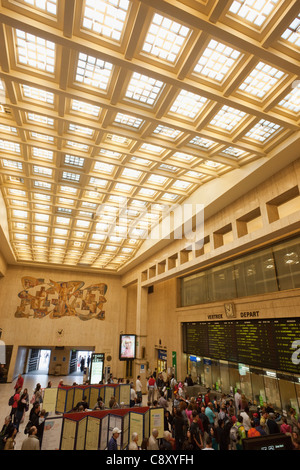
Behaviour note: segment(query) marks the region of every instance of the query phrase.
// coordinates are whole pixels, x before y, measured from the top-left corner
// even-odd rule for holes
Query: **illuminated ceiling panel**
[[[278,0],[235,0],[224,3],[223,12],[218,2],[126,0],[88,0],[67,3],[54,0],[1,0],[2,25],[5,41],[2,45],[0,79],[0,183],[7,210],[11,246],[17,263],[39,266],[66,266],[93,271],[117,272],[134,260],[149,232],[161,219],[163,208],[182,203],[200,187],[259,158],[277,145],[288,149],[288,139],[299,130],[300,88],[295,52],[299,50],[299,15],[289,2]]]

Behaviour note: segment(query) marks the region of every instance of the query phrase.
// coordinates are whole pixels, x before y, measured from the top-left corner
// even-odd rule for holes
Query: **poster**
[[[123,403],[128,406],[130,405],[130,385],[123,384],[125,385],[119,385],[119,393],[120,397],[119,400],[119,404]]]
[[[67,392],[66,406],[65,411],[68,412],[72,411],[73,407],[74,393],[74,388],[70,389]]]
[[[76,450],[84,450],[85,446],[86,431],[87,423],[87,418],[83,418],[82,420],[78,422],[77,428],[76,445]]]
[[[76,422],[65,418],[64,421],[63,432],[62,437],[61,450],[74,450],[75,439],[76,433]]]
[[[57,395],[56,410],[58,412],[63,413],[65,412],[66,394],[67,394],[66,390],[59,388],[58,389]]]
[[[95,406],[97,403],[99,395],[99,388],[93,387],[90,388],[89,404],[89,408],[93,410]],[[100,395],[101,397],[101,392]]]
[[[155,409],[154,408],[149,410],[150,412],[150,434],[152,434],[152,432],[153,428],[158,430],[158,438],[162,438],[163,437],[164,429],[164,412],[163,408],[159,408]]]
[[[63,417],[54,417],[52,418],[46,418],[44,427],[43,440],[42,438],[41,450],[59,450],[60,446],[62,426],[63,424]]]
[[[47,388],[44,390],[43,403],[43,409],[45,409],[48,413],[57,411],[56,410],[56,404],[58,388]]]
[[[103,419],[102,417],[101,427],[100,446],[100,450],[105,450],[107,446],[108,440],[107,442],[108,436],[108,429],[109,419],[109,415],[106,415]]]
[[[106,386],[105,389],[105,393],[104,402],[106,407],[108,408],[109,406],[109,402],[112,396],[114,396],[115,390],[115,388],[110,386]]]
[[[122,448],[124,449],[128,446],[129,440],[129,414],[126,414],[123,419],[123,433]]]
[[[89,416],[88,415],[88,420],[86,437],[86,441],[85,450],[98,450],[99,437],[100,429],[100,419]]]
[[[138,434],[138,445],[140,446],[143,440],[144,420],[144,415],[140,413],[130,412],[130,429],[129,442],[131,441],[132,437],[132,435],[134,432]]]
[[[74,390],[74,396],[73,403],[73,407],[76,407],[77,404],[83,400],[84,392],[81,388],[77,388],[77,386]],[[88,395],[87,392],[86,395]]]

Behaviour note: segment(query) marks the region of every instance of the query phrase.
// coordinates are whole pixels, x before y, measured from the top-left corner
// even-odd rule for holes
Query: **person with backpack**
[[[242,417],[238,416],[238,420],[234,415],[231,419],[231,420],[233,424],[229,432],[230,444],[230,449],[233,450],[241,450],[242,448],[242,439],[246,437],[245,431],[243,426],[242,425]]]
[[[10,415],[13,422],[15,421],[15,417],[18,405],[18,402],[20,399],[21,388],[17,388],[15,394],[11,396],[8,403],[11,408],[11,410]]]

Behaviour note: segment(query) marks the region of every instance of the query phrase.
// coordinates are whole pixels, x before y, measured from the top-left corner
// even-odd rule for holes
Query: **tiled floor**
[[[32,374],[27,374],[23,375],[24,381],[23,389],[27,387],[30,399],[37,383],[40,383],[42,388],[46,387],[49,380],[52,382],[52,387],[54,388],[58,386],[60,380],[63,379],[65,385],[71,385],[75,382],[79,385],[83,383],[83,374],[78,374],[66,376],[49,376],[46,374],[34,373]],[[10,414],[11,408],[8,404],[9,399],[14,392],[14,387],[16,380],[11,383],[0,384],[0,430],[1,430],[6,416]],[[30,405],[29,410],[25,415],[24,422],[20,425],[18,433],[16,437],[16,443],[15,450],[20,450],[23,440],[27,437],[24,433],[25,426],[26,426],[32,405]],[[143,395],[143,405],[147,406],[147,395]]]
[[[37,383],[40,383],[42,388],[45,388],[47,386],[49,379],[52,383],[52,387],[56,387],[61,379],[63,379],[65,385],[72,385],[74,381],[79,385],[83,383],[82,379],[82,375],[74,375],[59,377],[61,376],[49,376],[46,374],[42,374],[29,374],[23,375],[24,381],[23,388],[27,388],[29,393],[30,399],[32,395],[34,390]],[[11,383],[0,384],[0,430],[4,423],[5,417],[10,414],[11,408],[8,404],[9,399],[14,392],[14,387],[16,380]],[[24,433],[24,430],[27,423],[30,411],[32,406],[31,404],[29,410],[25,416],[24,422],[20,425],[19,432],[16,437],[16,443],[15,450],[20,450],[23,440],[27,437]]]

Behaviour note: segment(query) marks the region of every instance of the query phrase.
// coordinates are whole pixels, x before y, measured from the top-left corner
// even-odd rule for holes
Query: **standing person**
[[[21,448],[21,450],[31,450],[29,451],[36,450],[40,450],[40,443],[37,436],[37,430],[36,426],[32,426],[29,430],[28,436],[23,442]]]
[[[209,421],[210,426],[214,426],[214,422],[216,417],[214,412],[213,410],[213,406],[211,402],[209,402],[205,409],[205,413]]]
[[[28,406],[26,398],[27,397],[26,393],[22,393],[18,402],[17,405],[16,411],[14,417],[14,423],[17,429],[17,431],[19,431],[19,427],[21,422],[23,422],[25,414],[25,413],[28,409]]]
[[[11,435],[14,429],[14,426],[12,422],[11,417],[9,414],[8,416],[6,416],[3,426],[0,433],[0,450],[4,450],[7,438]]]
[[[139,450],[138,441],[138,435],[135,431],[132,435],[132,439],[128,446],[128,450]]]
[[[164,392],[162,390],[160,393],[160,398],[158,400],[158,404],[159,406],[165,408],[163,409],[168,410],[168,402],[164,396]]]
[[[179,409],[175,409],[175,415],[173,419],[173,423],[172,427],[174,432],[174,436],[175,440],[176,450],[182,450],[182,446],[186,435],[185,430],[186,429],[185,422],[183,418],[182,414]]]
[[[237,417],[238,416],[240,412],[241,402],[241,392],[238,388],[234,396],[235,407],[235,411]]]
[[[203,449],[203,443],[201,434],[198,422],[198,414],[196,410],[194,410],[193,413],[193,419],[192,423],[190,427],[191,436],[191,440],[193,445],[193,449],[194,451]]]
[[[84,372],[85,363],[85,359],[83,356],[80,362],[80,371],[83,372]]]
[[[133,387],[133,384],[130,384],[130,407],[134,407],[135,405],[137,396],[135,391]]]
[[[6,441],[4,448],[4,450],[14,450],[15,444],[15,439],[17,432],[18,432],[16,427],[13,427],[13,429],[11,429],[10,433],[7,438]]]
[[[15,415],[17,410],[18,402],[20,398],[21,394],[21,388],[17,388],[16,391],[16,392],[13,397],[13,402],[10,415],[11,415],[13,422],[15,422]]]
[[[292,428],[287,422],[286,416],[282,418],[282,423],[280,427],[280,432],[285,434],[288,433],[292,433]]]
[[[112,436],[108,444],[108,450],[114,450],[112,451],[118,450],[117,440],[121,432],[116,426],[112,431]]]
[[[212,439],[209,435],[206,442],[206,446],[201,450],[216,450],[213,447]]]
[[[166,451],[172,451],[171,437],[172,437],[171,433],[168,431],[164,431],[163,437],[160,444],[159,449],[159,450]]]
[[[243,418],[243,424],[245,429],[246,435],[247,437],[248,433],[248,432],[251,427],[251,419],[249,415],[249,410],[248,406],[245,406],[243,411],[241,411],[240,416],[244,417]]]
[[[225,425],[224,420],[220,419],[218,421],[218,425],[216,428],[216,439],[218,443],[219,447],[219,450],[228,450],[229,448],[229,442],[227,434],[225,431]]]
[[[275,420],[275,414],[273,413],[269,413],[268,416],[267,422],[266,422],[268,430],[269,430],[269,434],[274,434],[279,433],[279,429],[278,425]]]
[[[171,398],[172,399],[174,399],[174,393],[176,389],[177,385],[177,382],[175,378],[174,374],[172,374],[170,382]]]
[[[151,375],[148,380],[147,384],[148,392],[148,403],[149,401],[152,405],[153,404],[154,398],[154,393],[156,385],[156,382],[153,376],[154,375]]]
[[[40,383],[37,383],[36,387],[34,391],[34,402],[37,402],[41,404],[43,401],[43,399],[41,385]]]
[[[136,388],[137,402],[141,404],[142,404],[142,384],[140,379],[140,375],[137,376],[136,384]]]
[[[23,386],[24,380],[21,374],[19,374],[15,385],[14,388],[17,392],[17,388],[18,389],[22,390]]]
[[[157,429],[153,429],[152,431],[152,435],[149,438],[149,443],[148,450],[159,450],[158,439],[158,431]]]

